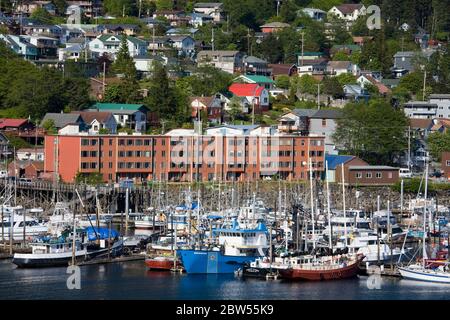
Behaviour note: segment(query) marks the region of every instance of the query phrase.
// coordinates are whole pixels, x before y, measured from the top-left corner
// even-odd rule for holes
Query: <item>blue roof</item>
[[[334,155],[326,154],[325,157],[325,161],[329,162],[328,163],[328,169],[331,170],[336,170],[336,168],[337,166],[347,162],[354,158],[354,156],[342,155]]]

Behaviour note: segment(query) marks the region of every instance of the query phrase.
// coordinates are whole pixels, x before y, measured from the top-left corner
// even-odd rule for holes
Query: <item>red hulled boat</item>
[[[358,267],[365,256],[359,256],[350,258],[339,256],[341,257],[329,256],[324,257],[302,256],[304,257],[291,258],[290,267],[278,270],[282,277],[282,278],[292,280],[307,280],[311,281],[334,280],[349,278],[356,276],[359,269]]]
[[[146,266],[150,269],[153,270],[164,270],[169,271],[175,267],[176,268],[180,268],[181,266],[178,260],[177,259],[174,264],[174,258],[175,257],[156,257],[154,258],[147,258],[145,261]]]

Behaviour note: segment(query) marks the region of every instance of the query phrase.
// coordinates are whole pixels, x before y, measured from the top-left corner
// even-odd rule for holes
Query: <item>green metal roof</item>
[[[103,42],[106,42],[110,37],[114,37],[120,40],[121,42],[123,35],[106,34],[102,34],[98,39]],[[142,40],[135,37],[129,36],[127,36],[127,40],[128,40],[134,44],[137,45],[146,45],[146,42]]]
[[[274,83],[274,81],[270,78],[265,76],[257,75],[242,75],[242,77],[244,77],[248,79],[253,82],[258,83]]]
[[[322,52],[304,52],[304,54],[302,55],[307,56],[322,56],[325,54]],[[301,52],[297,52],[296,55],[300,55],[301,57],[302,53]]]
[[[128,104],[110,103],[96,103],[93,107],[99,110],[123,110],[138,111],[144,108],[148,109],[145,105],[141,104]]]

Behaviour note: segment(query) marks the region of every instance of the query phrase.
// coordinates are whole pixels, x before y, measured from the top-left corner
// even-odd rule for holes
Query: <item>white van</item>
[[[412,177],[412,173],[409,168],[400,168],[399,171],[399,177],[402,178],[410,178]]]

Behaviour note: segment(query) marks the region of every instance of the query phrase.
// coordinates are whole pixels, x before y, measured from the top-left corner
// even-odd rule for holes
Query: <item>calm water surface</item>
[[[147,271],[143,261],[137,261],[104,265],[81,266],[81,290],[68,290],[66,286],[67,275],[66,268],[28,269],[18,269],[9,261],[2,260],[0,264],[0,299],[216,299],[220,300],[227,299],[249,300],[254,299],[298,299],[302,300],[313,299],[343,299],[348,300],[371,299],[450,299],[450,285],[428,284],[414,281],[391,278],[383,278],[380,290],[370,290],[367,286],[367,277],[361,277],[353,279],[327,282],[299,282],[269,281],[254,279],[243,280],[230,275],[198,275],[176,274],[161,272],[151,272]]]

